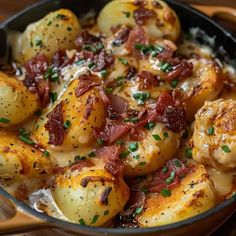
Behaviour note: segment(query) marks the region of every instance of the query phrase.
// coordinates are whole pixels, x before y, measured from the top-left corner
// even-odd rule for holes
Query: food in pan
[[[234,194],[236,161],[235,154],[235,135],[236,103],[234,94],[236,74],[231,65],[219,60],[209,46],[199,44],[194,37],[195,29],[188,35],[181,31],[181,26],[177,14],[165,3],[158,0],[114,0],[105,5],[96,18],[90,14],[82,19],[78,19],[70,10],[62,9],[50,13],[38,21],[29,25],[23,33],[9,33],[9,42],[12,48],[12,62],[1,66],[0,79],[0,185],[18,199],[25,202],[37,210],[51,216],[83,225],[114,227],[153,227],[177,222],[207,211]]]

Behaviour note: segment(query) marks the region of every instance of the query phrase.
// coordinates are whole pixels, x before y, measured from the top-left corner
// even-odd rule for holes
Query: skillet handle
[[[211,17],[217,17],[217,18],[225,20],[230,22],[234,24],[236,24],[236,9],[232,7],[217,6],[199,5],[195,4],[191,4],[193,7]]]
[[[4,196],[0,194],[0,235],[4,235],[7,233],[16,233],[21,231],[25,231],[29,230],[34,229],[40,226],[41,227],[44,225],[46,225],[44,221],[32,215],[31,215],[24,211],[20,208],[16,207],[12,201],[5,198]]]

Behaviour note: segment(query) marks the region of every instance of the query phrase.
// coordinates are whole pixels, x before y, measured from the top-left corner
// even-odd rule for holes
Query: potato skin
[[[42,152],[22,142],[18,139],[16,134],[11,132],[5,131],[0,129],[0,179],[5,180],[3,179],[9,180],[13,179],[14,180],[18,180],[30,178],[34,177],[38,177],[42,178],[48,174],[46,173],[50,173],[53,164],[48,158],[44,156]]]
[[[8,124],[0,122],[0,127],[7,127],[18,124],[30,117],[37,109],[39,105],[38,103],[38,99],[36,95],[29,92],[25,86],[21,82],[14,78],[7,75],[7,74],[0,72],[0,112],[1,110],[0,118],[4,118],[9,120]]]
[[[137,176],[149,174],[153,172],[162,167],[165,162],[174,157],[180,144],[178,135],[169,130],[167,130],[163,124],[157,123],[153,130],[147,132],[147,137],[142,141],[138,143],[138,151],[132,152],[129,156],[124,159],[125,169],[125,176]],[[158,135],[162,139],[159,141],[155,140],[152,135]],[[168,138],[164,136],[164,133],[168,134]],[[137,154],[139,158],[134,158]],[[128,145],[127,148],[128,150]]]
[[[193,151],[193,158],[197,161],[201,163],[210,165],[216,168],[223,170],[228,170],[232,169],[236,167],[236,157],[235,159],[236,151],[236,101],[231,99],[221,99],[211,102],[206,102],[204,106],[200,109],[196,115],[193,137],[192,137],[194,146]],[[214,127],[213,134],[209,134],[209,128]],[[229,151],[225,152],[223,146],[227,146],[229,149]]]
[[[147,20],[143,25],[145,30],[147,31],[150,38],[164,38],[169,39],[175,42],[179,36],[181,26],[178,18],[176,14],[165,2],[159,0],[155,1],[162,7],[156,8],[153,5],[153,0],[148,0],[145,8],[152,10],[156,13],[156,17]],[[134,4],[135,0],[114,0],[107,4],[100,12],[97,23],[100,31],[104,34],[108,36],[112,34],[111,28],[120,25],[125,25],[133,27],[137,24],[134,18],[133,19],[134,11],[139,7]],[[131,13],[129,17],[125,14],[124,15],[125,11]]]
[[[24,63],[34,57],[38,53],[46,55],[50,60],[54,53],[60,49],[72,49],[74,42],[80,31],[80,26],[77,17],[70,11],[66,9],[61,9],[50,13],[43,18],[36,22],[29,25],[28,26],[22,35],[19,36],[18,43],[17,45],[13,46],[13,55],[14,59],[22,63]]]
[[[217,97],[223,88],[223,84],[219,74],[217,73],[216,69],[212,60],[202,59],[198,60],[194,59],[190,59],[192,60],[188,61],[193,63],[193,76],[185,79],[179,83],[178,87],[182,89],[187,95],[186,108],[187,117],[189,121],[193,121],[194,116],[199,109],[203,106],[205,101],[211,101],[217,98]]]
[[[100,226],[104,224],[122,210],[129,198],[129,190],[122,178],[116,179],[103,169],[99,169],[98,167],[86,167],[79,171],[68,168],[68,170],[63,174],[56,177],[53,191],[53,195],[60,209],[66,217],[74,222],[79,223],[83,220],[86,225],[96,226]],[[101,199],[104,191],[109,191],[107,203],[102,203]],[[96,181],[89,181],[86,186],[82,184],[85,178],[96,178]],[[97,221],[93,219],[97,216]]]
[[[192,171],[181,181],[180,185],[171,190],[171,196],[165,197],[160,194],[148,194],[145,201],[144,209],[140,215],[137,219],[140,227],[151,227],[164,225],[173,223],[192,217],[201,213],[215,206],[216,201],[215,196],[214,188],[212,183],[208,176],[204,166],[196,163],[195,162],[193,171]]]
[[[58,102],[63,101],[63,120],[65,121],[69,120],[71,123],[70,127],[65,131],[65,136],[63,145],[55,147],[53,147],[59,150],[71,150],[73,147],[77,147],[82,145],[85,146],[89,144],[94,140],[93,133],[93,127],[100,127],[103,123],[105,119],[105,108],[98,91],[96,88],[88,91],[80,97],[76,97],[75,90],[80,82],[79,80],[74,80],[70,84],[61,98]],[[33,136],[37,142],[46,147],[48,147],[49,138],[49,134],[45,127],[48,119],[47,116],[53,109],[58,103],[57,103],[47,112],[43,116],[39,118],[36,124],[34,129]],[[53,148],[51,145],[49,148]]]

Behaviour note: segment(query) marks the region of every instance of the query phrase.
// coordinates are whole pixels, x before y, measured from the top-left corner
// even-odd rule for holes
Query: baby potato
[[[92,226],[101,226],[114,217],[117,213],[121,211],[129,198],[129,190],[122,178],[116,179],[105,170],[98,167],[87,167],[80,170],[74,170],[73,166],[63,174],[56,177],[53,190],[53,195],[58,206],[65,216],[70,220],[76,223],[84,224]]]
[[[174,223],[194,216],[206,211],[211,208],[215,206],[216,201],[215,198],[215,194],[213,185],[211,181],[208,177],[207,172],[203,165],[195,163],[190,172],[183,178],[178,186],[171,190],[171,196],[164,196],[161,194],[154,193],[150,193],[146,195],[146,200],[145,204],[141,213],[137,218],[140,227],[151,227],[164,225]]]
[[[30,117],[38,108],[38,100],[36,95],[29,92],[25,86],[21,82],[14,78],[7,75],[7,74],[0,72],[0,112],[1,110],[0,117],[0,127],[7,127],[18,124]]]
[[[72,49],[74,45],[74,41],[78,35],[80,31],[80,25],[77,18],[70,10],[65,9],[61,9],[50,13],[40,20],[36,22],[29,25],[23,33],[19,36],[17,44],[13,44],[13,58],[19,62],[24,63],[34,57],[38,53],[45,54],[49,60],[54,53],[60,49]]]
[[[193,121],[194,116],[199,109],[203,106],[205,101],[210,101],[215,99],[223,89],[223,84],[217,71],[214,65],[213,61],[204,59],[197,60],[195,59],[188,61],[193,63],[193,76],[185,79],[179,83],[178,87],[182,89],[187,95],[186,107],[186,111],[187,117],[189,121]]]
[[[221,99],[211,102],[206,102],[204,106],[197,112],[195,121],[193,137],[192,137],[194,146],[193,151],[193,158],[197,161],[201,163],[210,165],[216,168],[223,170],[227,170],[232,169],[236,167],[236,100],[229,99],[225,100]]]
[[[146,137],[143,141],[139,142],[128,142],[127,149],[131,150],[131,154],[130,154],[124,159],[125,169],[125,176],[134,176],[145,175],[153,172],[160,168],[166,161],[174,157],[180,144],[178,134],[175,133],[166,129],[164,125],[160,123],[156,123],[154,130],[148,131]],[[132,146],[136,145],[135,151],[132,151]]]
[[[104,7],[101,11],[98,17],[97,23],[100,31],[104,34],[108,36],[112,35],[112,28],[122,25],[130,26],[133,27],[137,24],[141,24],[144,28],[148,34],[150,38],[164,38],[176,41],[179,36],[181,26],[178,18],[176,14],[165,2],[158,0],[147,0],[143,7],[136,4],[134,0],[113,0]],[[143,12],[146,12],[147,17],[142,17]]]
[[[98,91],[94,88],[88,91],[84,94],[79,97],[76,96],[75,91],[78,86],[80,82],[79,80],[73,80],[66,90],[59,101],[63,101],[63,109],[62,113],[64,122],[68,122],[70,123],[69,127],[65,131],[65,135],[63,145],[54,147],[52,145],[48,148],[54,148],[58,150],[70,150],[75,147],[88,144],[92,142],[94,138],[93,135],[93,128],[95,127],[99,128],[103,123],[105,119],[105,110],[104,105]],[[57,103],[47,112],[43,116],[39,118],[34,128],[33,135],[34,139],[39,143],[45,147],[48,147],[49,137],[49,132],[45,129],[45,125],[48,120],[48,114],[56,107],[58,103]]]
[[[30,178],[40,176],[40,179],[47,175],[50,171],[53,164],[48,158],[44,156],[42,152],[20,141],[15,133],[0,130],[0,179],[5,180],[17,180]]]

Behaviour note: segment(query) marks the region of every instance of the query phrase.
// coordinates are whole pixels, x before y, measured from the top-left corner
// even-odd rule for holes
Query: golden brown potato
[[[0,130],[0,179],[4,180],[4,179],[8,180],[10,179],[17,180],[30,178],[34,177],[38,177],[43,178],[48,173],[50,173],[50,171],[53,166],[52,162],[45,156],[44,156],[42,152],[29,145],[22,142],[17,138],[17,134]]]
[[[98,167],[86,167],[81,170],[76,170],[73,166],[68,168],[66,172],[56,177],[53,191],[53,195],[58,206],[65,216],[72,221],[84,225],[97,226],[101,226],[114,217],[117,213],[121,211],[128,200],[129,196],[129,190],[122,178],[117,179],[112,176],[105,170]]]
[[[14,78],[7,75],[7,74],[0,72],[0,127],[7,127],[18,124],[30,117],[37,109],[39,104],[38,105],[38,100],[36,95],[29,92],[25,86],[21,82]]]
[[[30,24],[22,34],[18,36],[17,42],[12,42],[13,54],[13,58],[18,61],[23,63],[29,60],[34,57],[38,53],[42,53],[46,55],[49,60],[54,53],[60,49],[73,49],[74,41],[78,35],[80,31],[80,26],[77,17],[69,10],[65,9],[61,9],[50,13],[40,20],[34,23]]]
[[[178,38],[180,31],[181,26],[178,18],[175,12],[164,2],[159,0],[155,1],[151,0],[148,0],[144,8],[149,10],[151,17],[146,20],[142,21],[145,30],[147,31],[150,38],[165,38],[174,41]],[[139,15],[143,8],[142,7],[140,11],[140,7],[134,4],[136,2],[133,0],[114,0],[107,4],[101,11],[98,17],[98,26],[100,31],[109,37],[112,33],[111,29],[121,25],[125,25],[133,27],[138,23],[140,23],[140,18],[136,16]]]
[[[164,196],[161,194],[151,193],[147,194],[145,204],[141,213],[137,218],[138,222],[141,227],[151,227],[169,224],[173,223],[192,217],[205,211],[215,206],[216,201],[215,198],[215,194],[213,185],[211,181],[208,177],[207,173],[203,165],[198,164],[192,162],[192,171],[189,172],[186,177],[183,178],[178,186],[171,190],[171,196]]]
[[[64,143],[60,146],[54,147],[59,150],[70,150],[74,147],[90,144],[94,139],[93,134],[93,128],[95,127],[99,128],[103,123],[105,119],[105,108],[98,91],[96,88],[90,90],[78,98],[75,94],[75,91],[80,81],[78,80],[74,80],[70,84],[61,98],[51,109],[40,117],[37,122],[34,129],[33,136],[36,141],[47,148],[49,140],[49,134],[45,127],[46,122],[47,123],[48,119],[47,115],[56,107],[59,102],[63,101],[63,118],[64,122],[69,121],[71,125],[65,131]],[[50,148],[53,148],[51,145]]]
[[[193,158],[197,161],[201,163],[210,165],[223,170],[228,170],[236,167],[236,134],[236,101],[229,99],[227,100],[221,99],[211,102],[206,102],[204,106],[197,112],[196,116],[196,120],[194,125],[193,142],[194,146],[193,151]]]

